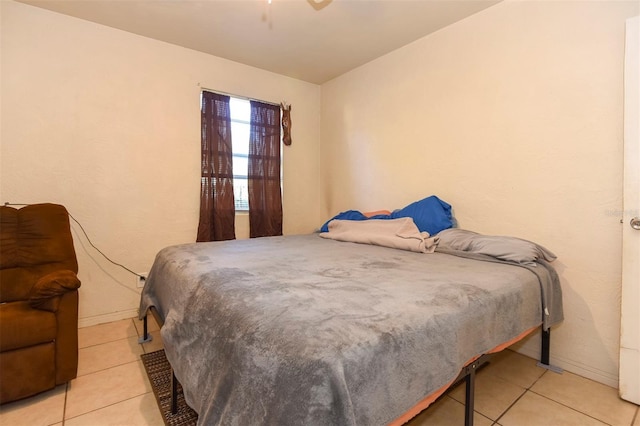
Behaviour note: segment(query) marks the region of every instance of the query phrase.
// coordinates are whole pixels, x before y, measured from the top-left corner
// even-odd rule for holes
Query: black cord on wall
[[[69,217],[79,226],[90,245],[108,261],[113,264],[120,267],[134,275],[140,278],[143,283],[146,279],[146,276],[137,273],[133,271],[127,267],[119,263],[112,260],[97,247],[93,244],[81,223],[67,211]],[[4,206],[27,206],[31,204],[25,204],[4,202]]]

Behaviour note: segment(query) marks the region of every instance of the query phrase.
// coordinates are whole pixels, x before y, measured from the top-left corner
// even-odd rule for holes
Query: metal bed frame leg
[[[175,375],[174,371],[172,367],[171,367],[171,403],[170,407],[172,416],[176,414],[178,410],[177,408],[178,388],[178,381]],[[148,333],[148,311],[143,320],[143,336],[139,338],[138,342],[141,344],[149,342],[153,340],[153,336]],[[162,319],[157,312],[154,307],[150,307],[150,311],[154,317],[157,323],[162,327],[163,323]]]
[[[175,415],[177,412],[177,393],[178,395],[177,387],[178,383],[177,379],[173,370],[173,368],[171,368],[171,414]]]
[[[482,355],[481,357],[465,367],[460,373],[453,386],[460,382],[463,378],[465,382],[465,426],[473,426],[474,420],[474,402],[476,371],[488,361],[491,355]],[[542,329],[541,338],[541,352],[540,361],[537,365],[544,368],[558,373],[562,373],[563,369],[559,367],[550,365],[550,329],[546,330]]]
[[[138,339],[138,343],[141,344],[150,342],[153,340],[153,336],[148,333],[148,314],[144,316],[143,323],[143,336]]]
[[[493,354],[485,354],[480,357],[462,369],[458,376],[453,382],[451,388],[457,386],[463,379],[465,383],[465,426],[473,426],[474,418],[474,404],[475,384],[476,372],[490,360]]]
[[[541,334],[541,353],[540,362],[537,363],[538,366],[552,371],[556,373],[561,374],[564,370],[561,368],[550,364],[550,332],[551,332],[550,328],[546,330],[542,329]]]
[[[550,330],[542,331],[541,346],[541,363],[545,365],[549,365],[550,353]]]
[[[465,393],[465,426],[473,426],[474,420],[474,404],[475,382],[476,368],[475,364],[472,364],[470,369],[465,377],[466,386]]]

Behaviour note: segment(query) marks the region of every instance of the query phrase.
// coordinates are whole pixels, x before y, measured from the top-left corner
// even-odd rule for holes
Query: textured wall
[[[461,227],[487,233],[515,235],[537,241],[555,251],[563,285],[567,320],[553,332],[552,361],[572,371],[616,386],[619,331],[620,264],[622,189],[622,79],[625,18],[639,14],[637,2],[503,2],[374,61],[319,87],[192,51],[13,2],[2,1],[0,202],[62,202],[83,223],[94,242],[106,253],[138,271],[148,271],[156,252],[165,245],[194,241],[197,223],[199,134],[198,83],[207,88],[294,105],[293,145],[285,149],[284,189],[285,233],[309,232],[330,215],[351,208],[370,210],[399,207],[426,195],[437,194],[452,204]],[[134,315],[138,299],[132,276],[103,261],[74,226],[81,276],[81,323],[88,324]],[[530,339],[520,350],[534,356],[538,350],[537,339]],[[238,235],[246,235],[246,217],[239,217]]]
[[[94,243],[109,256],[138,272],[148,271],[158,250],[167,245],[195,241],[199,208],[200,137],[199,86],[272,102],[286,101],[293,105],[293,145],[284,150],[284,233],[311,232],[320,220],[318,202],[319,86],[256,69],[194,51],[14,2],[2,1],[2,96],[0,200],[21,203],[54,202],[63,204],[83,225]],[[80,298],[80,324],[87,325],[135,315],[139,299],[134,277],[105,261],[86,241],[78,227],[73,225],[82,283]],[[238,219],[238,237],[248,237],[248,223],[245,215]]]
[[[638,14],[638,2],[502,2],[322,85],[322,164],[332,164],[322,169],[322,193],[326,198],[327,216],[351,208],[366,210],[398,208],[433,193],[452,204],[461,227],[485,233],[514,235],[540,242],[556,253],[564,291],[566,319],[552,334],[552,362],[613,386],[617,385],[620,316],[622,169],[623,77],[625,18]],[[536,357],[539,342],[532,338],[520,349]]]

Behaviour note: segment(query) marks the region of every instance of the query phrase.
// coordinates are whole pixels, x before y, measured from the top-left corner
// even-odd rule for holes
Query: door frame
[[[624,195],[622,226],[623,250],[621,312],[620,366],[619,375],[619,389],[620,397],[636,404],[640,404],[640,313],[638,308],[640,301],[640,231],[632,228],[630,224],[631,218],[640,217],[640,78],[640,17],[627,19],[626,28],[624,94]]]

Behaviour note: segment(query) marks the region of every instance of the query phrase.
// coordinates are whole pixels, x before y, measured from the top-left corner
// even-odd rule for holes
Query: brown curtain
[[[282,205],[280,179],[280,107],[251,100],[251,112],[248,173],[248,186],[250,237],[277,236],[282,234]]]
[[[222,95],[209,92],[203,92],[201,110],[201,190],[200,217],[197,238],[197,242],[226,240],[235,239],[235,212],[233,186],[231,127],[230,117],[229,96]]]

